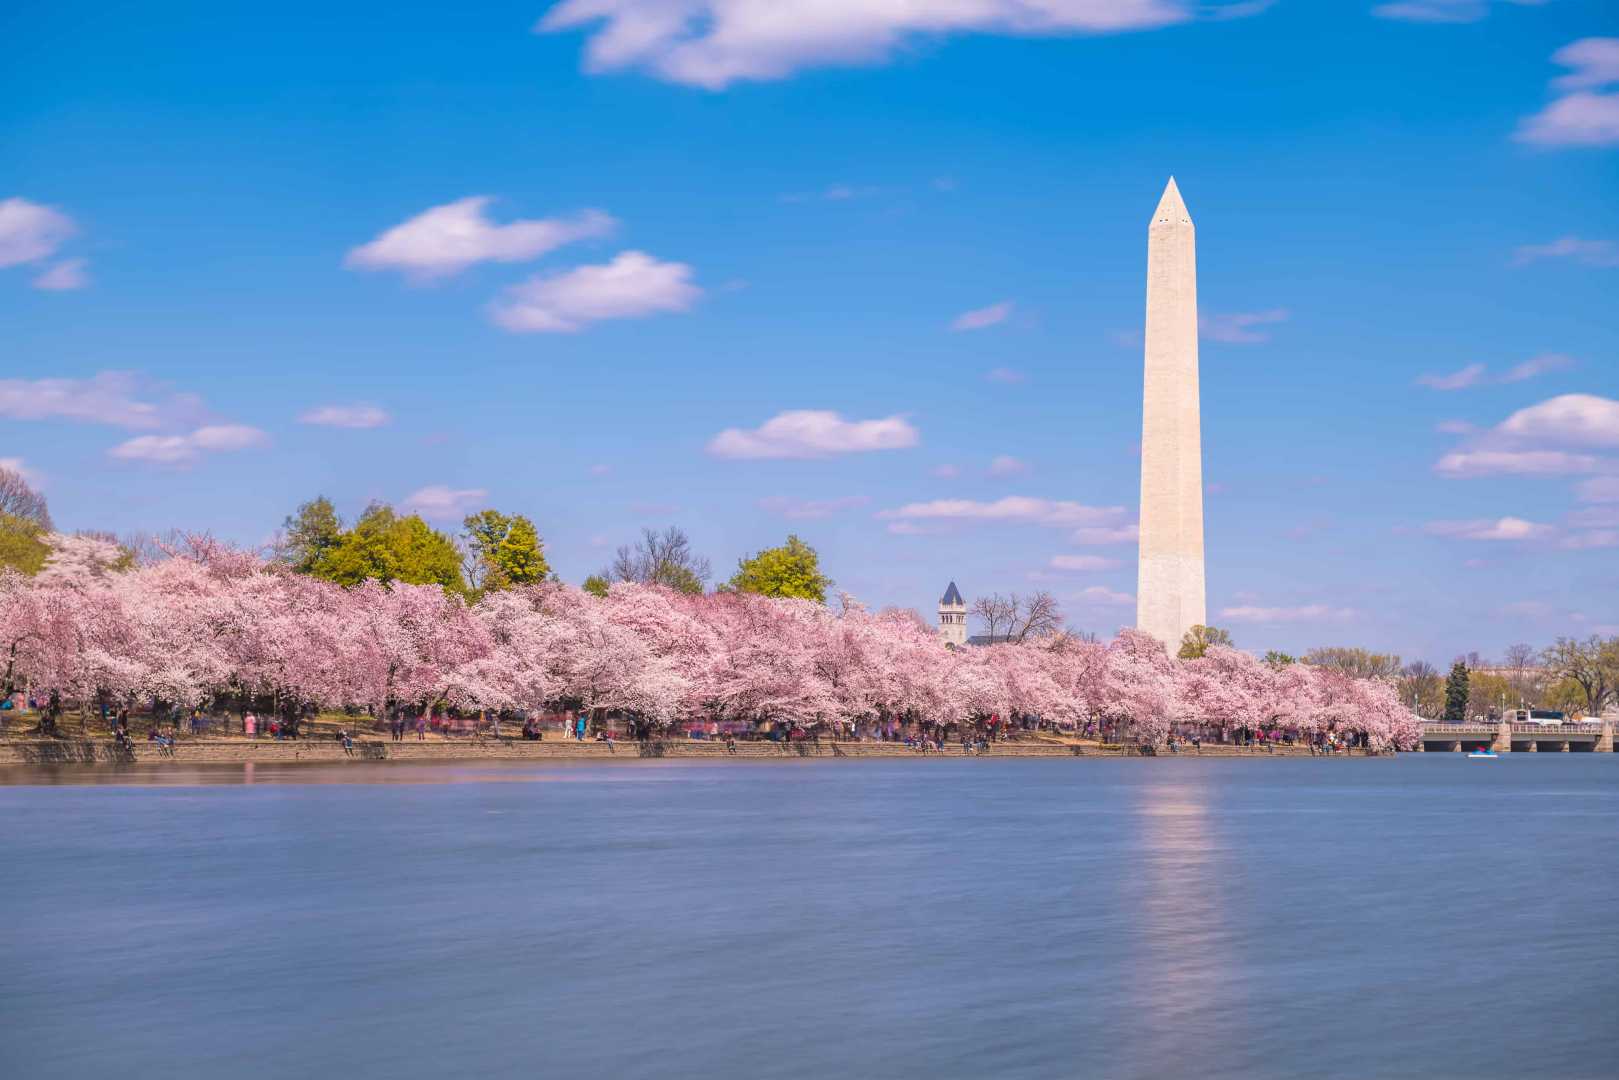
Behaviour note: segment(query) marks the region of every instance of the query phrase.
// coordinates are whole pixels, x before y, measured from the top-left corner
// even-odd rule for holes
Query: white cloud
[[[360,403],[348,405],[327,405],[314,407],[300,414],[299,421],[305,424],[354,429],[366,429],[380,427],[390,422],[391,416],[382,408],[371,404]]]
[[[810,67],[878,63],[919,38],[971,32],[1025,35],[1104,33],[1162,27],[1204,15],[1215,18],[1251,14],[1269,5],[1250,2],[1210,4],[1186,0],[909,0],[879,3],[865,0],[561,0],[535,25],[536,33],[589,29],[585,66],[590,72],[642,69],[668,81],[718,90],[740,80],[776,80]]]
[[[86,287],[89,283],[89,277],[86,270],[87,260],[82,258],[72,258],[56,263],[34,278],[31,284],[34,288],[49,291],[70,291]]]
[[[462,516],[486,497],[487,491],[483,489],[452,489],[444,485],[431,485],[417,490],[406,497],[402,504],[405,510],[431,519],[451,519]]]
[[[954,331],[969,331],[983,329],[1002,323],[1010,316],[1014,306],[1011,301],[1004,301],[981,308],[967,311],[956,317],[950,324],[950,329]]]
[[[1027,380],[1026,373],[1005,367],[996,367],[985,374],[985,381],[1006,384],[1021,384]]]
[[[1007,496],[990,503],[964,499],[945,499],[909,504],[879,513],[878,517],[896,520],[940,520],[1025,523],[1058,527],[1092,525],[1109,522],[1123,515],[1124,507],[1091,507],[1076,502],[1051,500],[1022,496]]]
[[[17,196],[0,200],[0,268],[15,266],[46,259],[53,255],[61,245],[77,231],[71,218],[52,208]]]
[[[490,306],[493,321],[512,332],[576,332],[596,321],[649,316],[660,312],[685,312],[702,296],[702,290],[691,281],[692,267],[680,262],[662,262],[640,251],[624,251],[607,264],[582,266],[559,274],[537,276],[506,290],[501,300]]]
[[[455,274],[481,261],[517,262],[529,260],[573,241],[606,234],[617,227],[614,218],[598,210],[586,210],[570,218],[518,220],[497,226],[483,212],[492,199],[488,196],[472,196],[432,208],[388,230],[371,241],[348,252],[344,265],[361,270],[400,270],[421,281]]]
[[[1526,265],[1541,259],[1566,258],[1589,265],[1603,267],[1619,266],[1619,245],[1607,240],[1586,240],[1570,234],[1545,244],[1520,246],[1513,252],[1512,265]]]
[[[1071,538],[1075,543],[1085,545],[1105,545],[1123,543],[1133,543],[1139,540],[1139,527],[1136,523],[1116,526],[1084,527],[1075,530]]]
[[[1536,539],[1549,535],[1553,530],[1550,526],[1508,516],[1497,519],[1481,519],[1454,521],[1438,521],[1427,523],[1423,530],[1431,535],[1471,540],[1490,541],[1518,541]]]
[[[992,459],[988,471],[990,476],[1001,477],[1019,475],[1028,471],[1029,467],[1027,463],[1010,455],[998,455]]]
[[[263,431],[246,425],[232,424],[219,424],[200,427],[186,435],[143,435],[128,440],[112,448],[108,455],[119,460],[140,461],[162,464],[188,464],[206,454],[238,451],[267,444],[268,438]]]
[[[1486,372],[1485,365],[1478,363],[1468,365],[1457,371],[1447,375],[1423,374],[1416,379],[1417,384],[1441,391],[1451,391],[1463,389],[1476,385],[1481,382]]]
[[[1561,444],[1604,447],[1619,447],[1619,401],[1588,394],[1564,394],[1513,413],[1495,429],[1503,435]]]
[[[1059,555],[1051,558],[1049,565],[1053,569],[1065,571],[1081,572],[1102,571],[1116,568],[1120,563],[1116,560],[1100,556],[1086,555]]]
[[[1283,322],[1290,316],[1286,309],[1278,308],[1258,312],[1246,313],[1212,314],[1199,319],[1201,337],[1216,341],[1240,344],[1265,342],[1270,340],[1270,333],[1252,328]]]
[[[1470,422],[1458,419],[1443,420],[1435,425],[1435,430],[1441,434],[1462,435],[1471,434],[1476,431],[1476,426]]]
[[[1382,18],[1403,21],[1434,23],[1468,23],[1482,20],[1489,14],[1491,0],[1396,0],[1373,7],[1372,15]],[[1509,0],[1509,2],[1526,6],[1538,6],[1547,0]]]
[[[1555,79],[1551,85],[1564,93],[1539,112],[1522,122],[1515,136],[1518,140],[1547,147],[1609,146],[1619,144],[1619,92],[1598,92],[1619,81],[1619,38],[1586,38],[1569,44],[1553,54],[1553,61],[1572,70]]]
[[[108,371],[89,378],[0,379],[0,414],[10,421],[63,419],[133,429],[152,429],[199,418],[202,403],[193,395],[155,391],[133,373]]]
[[[863,421],[846,420],[838,413],[827,410],[791,410],[780,413],[756,429],[728,428],[712,438],[706,447],[711,455],[726,458],[757,459],[816,458],[838,454],[900,449],[915,446],[919,440],[918,430],[902,415]]]
[[[1594,478],[1582,482],[1576,489],[1578,498],[1586,502],[1619,502],[1619,476]]]
[[[1083,602],[1109,606],[1123,606],[1135,604],[1135,598],[1133,594],[1115,591],[1101,586],[1090,586],[1081,591],[1079,595]]]
[[[1236,623],[1248,622],[1254,623],[1308,622],[1349,620],[1356,617],[1359,613],[1353,608],[1336,608],[1322,604],[1307,604],[1309,605],[1272,607],[1246,605],[1222,608],[1219,616],[1226,621]]]
[[[1547,450],[1529,450],[1521,451],[1484,449],[1449,453],[1441,456],[1434,469],[1442,475],[1453,477],[1473,477],[1497,475],[1558,475],[1588,473],[1601,470],[1601,460],[1589,455]]]
[[[828,517],[839,512],[864,506],[871,500],[865,496],[850,496],[821,500],[807,500],[791,498],[784,496],[773,496],[761,500],[758,505],[762,509],[790,519],[816,519]]]

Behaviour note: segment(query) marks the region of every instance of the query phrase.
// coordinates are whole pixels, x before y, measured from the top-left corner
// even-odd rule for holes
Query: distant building
[[[951,581],[938,605],[939,631],[940,638],[946,645],[963,646],[967,644],[967,606],[955,583]]]

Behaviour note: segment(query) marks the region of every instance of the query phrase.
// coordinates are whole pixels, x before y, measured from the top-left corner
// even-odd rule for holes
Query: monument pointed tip
[[[1190,215],[1180,194],[1175,178],[1171,174],[1157,208],[1153,215],[1153,223],[1177,222],[1190,224]]]

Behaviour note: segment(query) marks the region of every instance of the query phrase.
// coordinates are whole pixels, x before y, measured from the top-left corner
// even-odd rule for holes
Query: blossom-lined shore
[[[1174,731],[1254,732],[1311,740],[1330,735],[1376,749],[1407,748],[1420,737],[1420,723],[1387,683],[1300,664],[1267,664],[1239,650],[1215,646],[1202,659],[1174,660],[1155,639],[1127,628],[1105,644],[1060,634],[1018,644],[952,649],[907,611],[873,613],[848,600],[837,610],[813,602],[725,592],[693,596],[654,586],[615,584],[604,598],[556,582],[494,592],[472,603],[435,585],[365,583],[346,588],[217,544],[202,544],[152,565],[116,570],[82,540],[35,577],[0,575],[5,692],[24,689],[63,708],[146,706],[359,710],[379,719],[395,711],[440,707],[505,712],[574,708],[624,718],[639,734],[659,735],[693,722],[785,724],[811,731],[846,731],[862,723],[899,723],[939,732],[984,725],[991,718],[1031,718],[1056,729],[1158,745]]]

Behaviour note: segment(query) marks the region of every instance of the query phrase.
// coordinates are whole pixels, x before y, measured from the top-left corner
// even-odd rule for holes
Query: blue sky
[[[8,58],[0,73],[0,453],[40,481],[61,527],[159,530],[181,526],[257,544],[301,501],[324,492],[350,517],[373,498],[421,507],[444,526],[484,504],[532,516],[562,577],[578,582],[644,526],[682,525],[725,577],[739,556],[798,531],[841,586],[870,604],[931,608],[951,578],[967,593],[1051,588],[1074,625],[1106,634],[1132,621],[1146,224],[1172,172],[1198,226],[1210,617],[1254,650],[1352,642],[1431,659],[1619,627],[1619,15],[1608,0],[1186,3],[1175,0],[992,0],[883,6],[851,0],[578,0],[465,6],[284,4],[273,13],[200,4],[10,4],[0,18]]]

